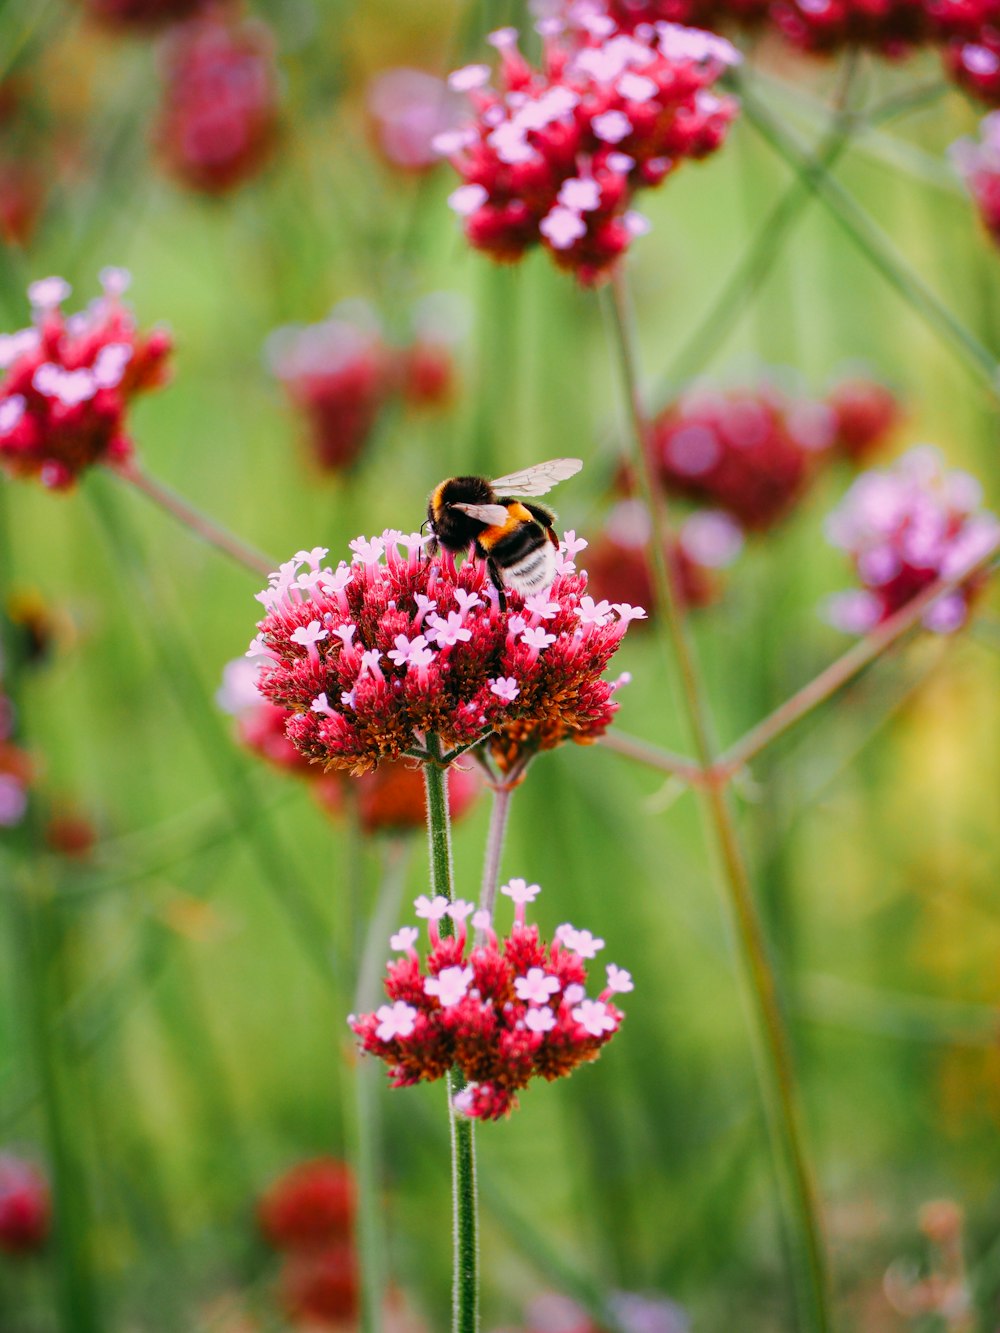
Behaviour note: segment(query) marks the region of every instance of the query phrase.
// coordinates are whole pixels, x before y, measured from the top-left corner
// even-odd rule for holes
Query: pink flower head
[[[48,1187],[40,1172],[32,1165],[16,1157],[5,1154],[0,1156],[0,1253],[21,1254],[41,1249],[47,1239],[50,1227],[51,1211]]]
[[[189,188],[212,195],[224,194],[258,174],[271,156],[278,138],[278,86],[273,35],[265,23],[213,8],[172,32],[163,53],[164,91],[156,137],[163,158],[172,175]]]
[[[746,530],[764,531],[787,515],[804,492],[836,435],[836,422],[831,410],[822,403],[793,402],[770,383],[757,388],[728,391],[692,391],[669,405],[654,422],[655,448],[662,482],[668,490],[703,505],[726,511]]]
[[[60,277],[34,282],[28,292],[36,321],[33,326],[0,338],[0,371],[5,371],[0,387],[0,465],[13,476],[36,476],[49,488],[71,487],[79,473],[96,462],[122,463],[132,455],[132,443],[126,431],[127,408],[134,394],[163,384],[172,341],[164,331],[139,334],[131,311],[120,300],[122,270],[104,270],[105,292],[85,310],[67,318],[60,308],[70,289]]]
[[[281,381],[290,402],[300,412],[306,425],[312,453],[321,470],[335,473],[350,470],[362,455],[380,414],[392,394],[391,356],[379,330],[373,312],[354,304],[311,326],[281,328],[272,334],[268,344],[268,355],[272,370]]]
[[[980,124],[980,138],[976,140],[965,138],[955,142],[950,151],[952,161],[962,177],[972,197],[984,226],[995,243],[1000,244],[1000,112],[995,111],[985,117]]]
[[[473,115],[462,132],[439,144],[465,182],[451,197],[471,244],[500,260],[517,260],[531,247],[542,243],[557,262],[587,284],[599,280],[644,228],[630,206],[637,189],[658,184],[685,158],[700,159],[720,146],[738,107],[732,98],[707,95],[726,66],[740,57],[724,39],[663,24],[641,26],[628,37],[605,15],[574,26],[542,24],[543,68],[532,68],[518,51],[516,31],[506,28],[490,39],[501,55],[496,88],[484,76],[484,66],[468,67],[452,76],[452,87],[467,94]]]
[[[433,145],[438,137],[454,130],[462,108],[461,98],[440,79],[422,70],[396,66],[382,71],[371,80],[366,93],[366,104],[375,143],[389,166],[408,172],[423,172],[435,166],[441,158]]]
[[[601,678],[636,611],[624,606],[600,624],[581,614],[587,575],[577,572],[558,574],[546,596],[556,608],[542,626],[526,628],[522,595],[510,589],[507,610],[500,611],[484,563],[467,559],[459,568],[449,554],[422,556],[419,536],[388,532],[373,541],[358,539],[352,564],[314,570],[304,582],[292,560],[275,573],[259,598],[267,611],[254,649],[261,662],[259,689],[264,699],[292,714],[286,728],[288,737],[303,754],[326,767],[364,772],[382,759],[426,754],[426,736],[435,736],[447,755],[495,735],[502,749],[533,752],[570,740],[588,742],[603,733],[616,711],[611,684]],[[327,701],[321,710],[312,706],[321,695]]]
[[[890,617],[937,578],[957,576],[1000,548],[1000,520],[982,508],[979,484],[965,472],[945,470],[940,454],[928,445],[912,449],[888,469],[862,472],[826,523],[829,541],[849,552],[863,588],[831,599],[827,613],[837,626],[851,632],[864,632]],[[924,615],[925,626],[938,632],[949,632],[963,625],[971,602],[984,584],[984,575],[980,572],[952,593],[934,603]]]
[[[524,923],[523,902],[509,934],[499,939],[489,927],[487,941],[478,944],[461,934],[443,938],[431,928],[429,951],[423,964],[413,949],[388,964],[384,990],[390,1002],[371,1014],[352,1015],[348,1021],[363,1050],[386,1061],[394,1087],[436,1080],[456,1066],[470,1083],[455,1103],[466,1116],[498,1120],[517,1106],[517,1092],[538,1076],[548,1080],[567,1075],[579,1064],[594,1059],[624,1019],[612,1000],[614,988],[609,985],[597,999],[586,995],[587,972],[584,957],[556,940],[550,946],[540,939],[537,926]],[[473,918],[475,925],[490,926]]]

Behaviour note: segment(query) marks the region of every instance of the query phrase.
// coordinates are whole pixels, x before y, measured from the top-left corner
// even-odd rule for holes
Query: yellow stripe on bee
[[[449,478],[437,485],[432,494],[430,503],[432,512],[436,519],[440,517],[442,509],[442,495],[445,488],[449,483]]]
[[[504,524],[491,526],[478,535],[478,540],[482,547],[489,550],[504,537],[515,531],[526,523],[531,523],[535,521],[529,511],[518,502],[513,502],[507,505],[508,517]]]

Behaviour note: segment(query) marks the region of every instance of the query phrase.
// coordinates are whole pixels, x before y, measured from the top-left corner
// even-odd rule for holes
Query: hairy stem
[[[133,459],[112,469],[112,473],[127,481],[200,539],[213,546],[243,568],[266,579],[277,566],[277,562],[240,539],[196,508],[174,490],[151,476]]]
[[[479,1298],[477,1196],[473,1120],[456,1112],[453,1099],[465,1086],[464,1075],[453,1067],[447,1078],[449,1101],[453,1211],[453,1272],[452,1333],[479,1333]],[[432,894],[454,901],[454,892],[448,807],[447,769],[433,759],[423,765],[426,787]],[[440,742],[436,736],[427,736],[427,748],[431,755],[440,760]],[[440,924],[442,936],[455,929],[449,917],[442,917]]]
[[[753,1026],[759,1078],[773,1151],[784,1196],[789,1251],[795,1263],[795,1279],[801,1326],[820,1333],[832,1330],[826,1258],[817,1202],[800,1129],[795,1079],[776,986],[728,794],[712,780],[714,759],[710,720],[676,578],[667,558],[670,529],[666,500],[654,483],[650,434],[642,406],[624,279],[620,269],[612,281],[607,309],[627,401],[635,465],[652,521],[652,561],[657,610],[665,621],[680,676],[682,699],[704,780],[702,790],[705,813],[722,868],[732,923],[738,940],[755,1021]]]

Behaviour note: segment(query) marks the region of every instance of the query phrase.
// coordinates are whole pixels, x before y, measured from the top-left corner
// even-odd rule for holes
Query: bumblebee
[[[555,514],[544,506],[521,502],[526,498],[545,494],[558,482],[574,475],[583,467],[581,459],[561,458],[544,462],[492,481],[478,476],[452,477],[441,482],[428,498],[427,521],[433,538],[428,548],[432,555],[439,546],[456,553],[474,547],[476,555],[486,561],[490,577],[499,594],[501,609],[506,609],[505,588],[511,588],[526,596],[547,589],[554,581],[559,540],[553,528]]]

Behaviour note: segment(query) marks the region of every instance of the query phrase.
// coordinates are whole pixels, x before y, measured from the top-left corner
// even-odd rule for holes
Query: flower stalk
[[[198,509],[178,493],[146,472],[132,457],[113,468],[112,472],[129,483],[175,520],[201,540],[214,547],[243,569],[266,579],[278,563],[240,539]]]
[[[817,1201],[800,1129],[795,1080],[776,984],[727,790],[710,779],[714,769],[714,748],[705,698],[675,576],[666,559],[670,527],[665,499],[656,487],[649,453],[651,440],[641,400],[624,276],[619,268],[611,280],[606,308],[627,402],[634,459],[643,496],[651,515],[653,580],[657,605],[666,625],[680,677],[682,699],[702,774],[703,805],[722,868],[731,917],[738,939],[752,1006],[759,1079],[779,1178],[784,1192],[789,1248],[796,1267],[795,1276],[801,1326],[817,1333],[829,1333],[832,1327],[826,1257]]]
[[[447,1079],[449,1103],[453,1210],[453,1256],[452,1333],[479,1333],[478,1225],[474,1125],[472,1120],[456,1111],[453,1098],[465,1088],[465,1078],[457,1068],[452,1068]],[[454,893],[447,786],[448,769],[440,763],[441,747],[438,737],[429,734],[426,745],[432,759],[423,765],[426,787],[432,894],[454,901]],[[441,934],[446,937],[455,930],[451,919],[446,916],[441,919]]]

